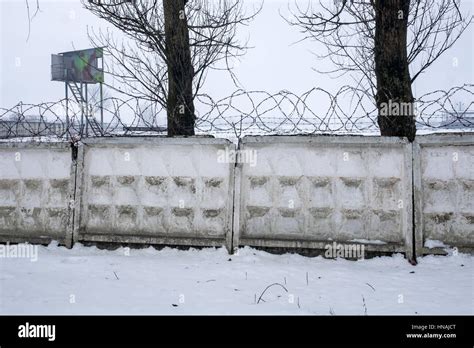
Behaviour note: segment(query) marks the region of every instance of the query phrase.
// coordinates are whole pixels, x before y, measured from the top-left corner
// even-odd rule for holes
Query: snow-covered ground
[[[139,250],[124,248],[112,251],[77,245],[71,250],[52,244],[47,247],[38,247],[37,258],[0,257],[0,314],[317,314],[321,315],[340,314],[474,314],[473,273],[472,256],[463,254],[447,256],[428,256],[420,259],[416,267],[411,265],[400,255],[355,261],[312,258],[289,254],[275,255],[249,248],[240,249],[238,255],[229,256],[224,248],[182,251],[168,248],[158,251],[152,248]]]

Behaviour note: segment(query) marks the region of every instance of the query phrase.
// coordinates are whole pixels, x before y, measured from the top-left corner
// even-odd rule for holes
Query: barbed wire
[[[232,138],[240,138],[246,135],[288,135],[325,133],[334,134],[378,134],[377,110],[373,100],[364,90],[359,90],[347,85],[334,94],[320,88],[314,88],[300,95],[287,91],[274,92],[238,90],[224,98],[216,100],[205,94],[198,95],[195,100],[196,118],[196,134]],[[133,98],[125,98],[110,97],[104,99],[102,114],[100,101],[89,103],[86,110],[82,110],[80,105],[71,99],[37,104],[20,103],[10,108],[0,108],[0,139],[20,138],[26,141],[47,139],[51,140],[78,139],[91,136],[129,136],[166,134],[166,110],[156,103],[152,103]],[[467,84],[444,91],[439,90],[425,94],[415,101],[417,128],[425,130],[456,129],[474,131],[474,84]],[[93,119],[100,127],[94,127],[87,115],[94,115]],[[468,103],[458,104],[461,99]]]

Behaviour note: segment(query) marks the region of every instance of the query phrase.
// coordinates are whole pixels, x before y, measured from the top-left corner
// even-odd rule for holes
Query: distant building
[[[65,131],[66,126],[65,123],[58,121],[47,121],[40,116],[25,116],[15,113],[13,113],[4,119],[0,119],[0,139],[3,139],[15,137],[44,136],[54,135],[58,136],[62,135]]]
[[[474,129],[474,111],[465,111],[463,112],[449,112],[444,115],[440,127],[448,129],[463,129],[470,128]]]
[[[125,133],[123,134],[127,134],[135,132],[146,132],[163,133],[167,131],[167,127],[153,126],[148,127],[146,126],[123,126],[123,130]]]

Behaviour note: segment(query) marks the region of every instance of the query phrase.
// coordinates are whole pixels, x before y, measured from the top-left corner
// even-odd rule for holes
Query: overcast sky
[[[28,24],[25,1],[15,0],[0,0],[0,26],[1,30],[0,43],[0,74],[1,78],[0,93],[0,107],[10,107],[21,101],[25,103],[35,103],[58,100],[64,97],[64,84],[50,81],[50,54],[77,49],[89,48],[90,44],[87,35],[87,27],[102,28],[110,26],[82,8],[79,0],[56,0],[52,1],[40,0],[41,11],[32,22],[30,37],[27,42]],[[321,87],[332,90],[349,82],[343,79],[332,79],[314,72],[311,68],[316,66],[320,68],[324,63],[317,61],[311,52],[322,48],[311,42],[293,44],[302,38],[297,30],[288,26],[280,16],[279,10],[287,14],[287,6],[295,0],[266,0],[263,11],[249,27],[242,30],[241,35],[250,39],[250,45],[254,46],[242,60],[236,73],[246,90],[263,90],[274,92],[285,89],[299,94],[314,87]],[[447,89],[452,86],[473,83],[474,79],[474,30],[472,25],[460,41],[439,60],[417,83],[414,89],[415,95],[437,89]],[[224,73],[210,73],[204,90],[216,98],[225,96],[236,89],[230,80]],[[474,0],[464,0],[463,9],[474,13]],[[454,57],[459,61],[458,67],[452,65]],[[252,1],[248,1],[248,6],[252,6]],[[34,6],[34,0],[29,1]]]

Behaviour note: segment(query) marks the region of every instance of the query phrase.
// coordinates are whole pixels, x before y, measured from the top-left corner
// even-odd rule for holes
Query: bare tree
[[[348,73],[355,81],[354,90],[358,95],[361,90],[372,99],[378,110],[378,123],[382,136],[405,136],[412,142],[416,135],[414,98],[411,85],[447,50],[457,41],[474,19],[469,13],[463,16],[460,10],[460,0],[336,0],[332,1],[320,0],[316,7],[311,1],[306,7],[297,5],[292,18],[288,23],[299,28],[304,35],[304,39],[311,39],[322,43],[327,49],[326,53],[317,55],[322,59],[328,59],[335,65],[335,69],[323,72],[340,76]]]
[[[95,45],[105,46],[106,53],[112,57],[114,65],[106,65],[107,71],[119,82],[119,86],[111,86],[129,96],[159,103],[167,112],[169,136],[194,134],[195,118],[194,100],[203,85],[209,69],[223,69],[229,71],[232,77],[232,61],[243,54],[248,47],[245,43],[240,43],[236,35],[238,26],[248,24],[260,10],[261,6],[248,15],[244,11],[242,0],[116,0],[82,0],[85,8],[112,24],[126,35],[127,40],[118,39],[108,31],[93,32],[90,36]]]
[[[25,0],[26,10],[27,10],[28,26],[28,33],[26,41],[28,41],[30,37],[31,31],[31,25],[33,20],[36,16],[41,10],[40,7],[39,0],[32,0],[35,2],[30,5],[30,0]]]

